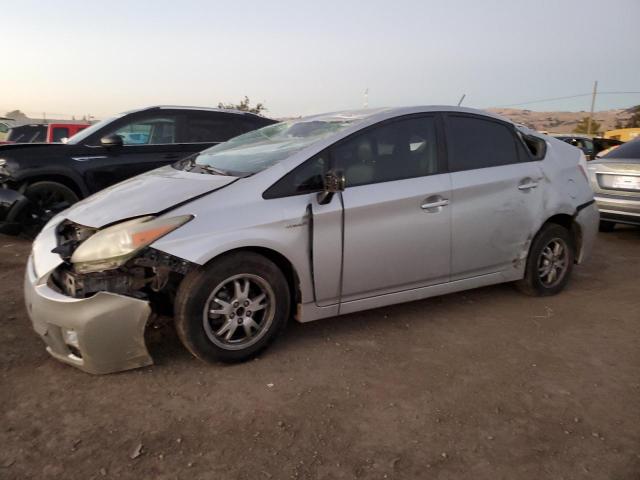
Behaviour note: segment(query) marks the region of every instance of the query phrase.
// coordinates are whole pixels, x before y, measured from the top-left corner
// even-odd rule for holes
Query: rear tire
[[[18,220],[22,227],[22,234],[29,238],[34,238],[49,220],[58,213],[64,210],[80,200],[78,196],[71,188],[59,183],[50,181],[43,181],[33,183],[26,188],[24,195],[30,202],[19,215]]]
[[[616,223],[611,221],[601,220],[599,223],[599,231],[602,232],[611,232],[615,229]]]
[[[544,225],[533,240],[527,260],[525,277],[516,283],[517,288],[524,293],[531,296],[545,296],[554,295],[563,290],[570,278],[576,254],[574,240],[570,232],[563,226],[553,223],[549,223]]]
[[[237,362],[250,359],[266,348],[284,330],[290,314],[290,294],[288,284],[281,270],[267,258],[253,252],[242,251],[229,254],[187,275],[180,285],[175,302],[175,324],[180,339],[187,349],[196,357],[205,362]]]

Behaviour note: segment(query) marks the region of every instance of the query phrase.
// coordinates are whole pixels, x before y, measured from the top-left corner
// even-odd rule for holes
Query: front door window
[[[176,142],[176,130],[175,119],[168,117],[157,117],[135,121],[117,129],[114,133],[122,137],[124,145],[146,145],[171,144]]]

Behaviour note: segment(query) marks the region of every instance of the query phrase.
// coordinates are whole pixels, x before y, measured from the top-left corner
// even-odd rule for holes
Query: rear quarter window
[[[546,155],[547,145],[545,140],[536,136],[524,133],[518,131],[518,136],[521,140],[525,148],[527,153],[536,160],[540,160],[544,159]]]

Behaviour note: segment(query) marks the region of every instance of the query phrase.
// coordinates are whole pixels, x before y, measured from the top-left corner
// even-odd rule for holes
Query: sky
[[[244,96],[266,104],[269,116],[284,117],[363,107],[366,88],[369,107],[439,104],[456,104],[465,93],[464,106],[481,108],[510,105],[535,110],[590,110],[590,96],[523,105],[530,101],[590,93],[595,79],[601,92],[640,91],[640,0],[401,0],[335,1],[271,0],[267,1],[139,0],[101,2],[88,0],[56,2],[27,0],[0,0],[0,113],[19,108],[33,117],[45,111],[48,117],[92,115],[99,118],[130,109],[157,104],[215,106],[220,102],[237,102]],[[602,94],[597,97],[596,110],[640,105],[640,94],[623,94]]]

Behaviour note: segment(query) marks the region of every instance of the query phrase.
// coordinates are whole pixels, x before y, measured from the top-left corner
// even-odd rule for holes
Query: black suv
[[[614,146],[618,146],[625,143],[619,140],[578,134],[554,134],[553,136],[582,150],[588,160],[593,160],[601,152]]]
[[[206,108],[166,106],[156,106],[126,113],[97,123],[73,136],[66,144],[16,144],[0,146],[0,232],[34,234],[55,214],[81,199],[106,187],[141,173],[179,160],[243,133],[274,123],[271,119],[240,111]]]

